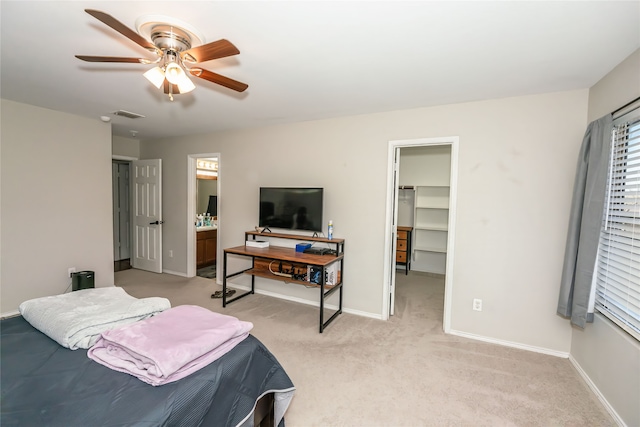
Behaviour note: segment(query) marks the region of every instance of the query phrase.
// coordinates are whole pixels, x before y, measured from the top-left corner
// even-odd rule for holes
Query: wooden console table
[[[327,254],[315,254],[298,252],[293,248],[269,245],[265,248],[250,247],[245,245],[224,249],[223,276],[223,307],[232,302],[251,294],[255,294],[255,277],[259,277],[312,287],[320,289],[319,332],[322,333],[325,327],[335,319],[342,312],[343,292],[342,294],[343,280],[344,239],[333,239],[267,232],[263,233],[250,231],[245,233],[245,240],[260,238],[273,238],[297,240],[304,242],[321,243],[328,244],[332,252]],[[251,274],[251,290],[230,299],[226,298],[227,280],[242,274]],[[253,265],[247,269],[229,274],[227,270],[227,259],[229,254],[250,257]],[[337,291],[339,292],[339,308],[328,320],[324,321],[324,307],[325,299]],[[317,282],[308,277],[302,277],[308,274],[309,266],[320,272]],[[332,273],[332,277],[327,277],[328,273]],[[274,271],[275,264],[278,271]]]

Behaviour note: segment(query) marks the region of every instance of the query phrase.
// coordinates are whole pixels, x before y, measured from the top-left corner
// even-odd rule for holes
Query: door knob
[[[157,220],[153,222],[150,222],[150,225],[157,225],[162,224],[165,222],[163,221],[159,221]]]

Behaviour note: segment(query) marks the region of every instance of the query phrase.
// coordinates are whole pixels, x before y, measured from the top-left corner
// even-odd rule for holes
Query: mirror
[[[197,178],[197,186],[196,190],[197,194],[197,213],[200,214],[209,212],[213,216],[217,216],[217,212],[212,212],[207,209],[210,209],[210,201],[216,201],[213,203],[217,203],[217,180],[205,179]]]

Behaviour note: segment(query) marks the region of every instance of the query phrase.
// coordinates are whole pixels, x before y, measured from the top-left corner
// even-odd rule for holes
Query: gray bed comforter
[[[87,357],[86,350],[72,351],[61,346],[34,328],[20,316],[1,321],[1,410],[0,423],[3,427],[14,426],[224,426],[253,425],[253,409],[258,398],[270,391],[276,392],[276,424],[284,425],[283,416],[294,394],[294,387],[289,377],[275,358],[260,341],[251,335],[223,357],[195,373],[174,383],[153,387],[128,374],[117,372],[98,364]]]

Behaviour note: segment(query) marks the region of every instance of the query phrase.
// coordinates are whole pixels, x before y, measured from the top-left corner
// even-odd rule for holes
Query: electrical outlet
[[[478,311],[482,311],[482,300],[480,299],[474,299],[473,302],[473,310]]]
[[[169,250],[169,257],[172,258],[173,258],[173,250]]]
[[[68,277],[71,277],[72,273],[76,272],[76,268],[75,267],[72,267],[68,268]]]

